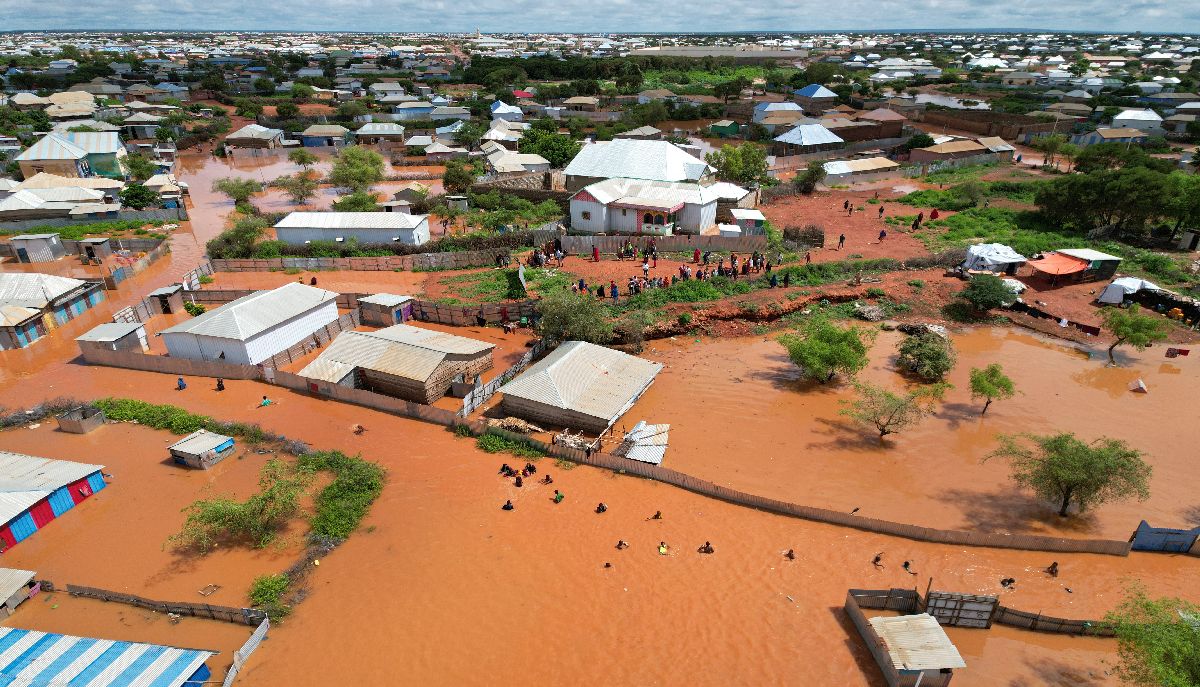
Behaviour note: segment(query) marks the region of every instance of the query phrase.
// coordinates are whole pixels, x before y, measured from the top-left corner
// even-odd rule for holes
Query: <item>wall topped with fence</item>
[[[676,252],[691,253],[698,249],[703,252],[710,251],[748,253],[767,249],[767,236],[748,236],[734,237],[677,235],[676,236],[654,237],[655,244],[659,253]],[[629,241],[639,250],[649,246],[650,237],[626,236],[576,236],[570,235],[562,237],[563,250],[569,254],[579,254],[590,255],[594,245],[603,254],[616,254]]]
[[[184,602],[157,601],[130,594],[90,587],[67,584],[66,591],[74,596],[95,599],[108,602],[115,602],[152,610],[162,613],[171,613],[177,615],[211,619],[253,626],[259,626],[268,618],[265,612],[257,609],[222,606]]]

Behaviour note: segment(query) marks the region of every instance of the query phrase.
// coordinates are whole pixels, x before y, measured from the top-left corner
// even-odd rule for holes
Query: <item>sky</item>
[[[1007,28],[1117,32],[1200,32],[1200,2],[1189,0],[1007,0],[841,0],[832,13],[828,3],[730,0],[613,0],[472,0],[465,2],[394,0],[288,0],[284,2],[259,2],[243,0],[92,0],[82,3],[59,0],[0,0],[0,28],[16,30],[99,29],[338,31],[406,31],[561,32],[782,31]]]

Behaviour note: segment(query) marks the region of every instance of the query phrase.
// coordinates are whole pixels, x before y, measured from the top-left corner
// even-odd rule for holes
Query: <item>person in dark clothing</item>
[[[514,485],[518,488],[523,487],[523,478],[519,473],[515,478]]]
[[[629,547],[629,545],[626,541],[622,540],[618,540],[615,548],[619,550],[623,550]]]
[[[314,275],[310,280],[310,286],[316,286],[317,284],[317,279]]]
[[[776,274],[772,274],[770,278],[770,287],[775,289],[778,285],[778,277]]]
[[[505,504],[502,506],[502,510],[511,511],[515,508],[511,500],[506,500]]]
[[[177,390],[182,391],[186,389],[187,385],[183,378],[181,376],[177,378]]]
[[[783,280],[783,284],[784,288],[790,287],[791,276],[789,272],[785,272]]]
[[[878,552],[874,557],[872,561],[873,566],[879,569],[885,567],[881,564],[883,552]]]
[[[839,237],[837,249],[839,251],[843,248],[846,238],[846,236],[843,232]]]
[[[548,485],[552,484],[553,480],[550,475],[546,474],[540,481],[541,484]]]
[[[1050,576],[1055,578],[1058,577],[1059,567],[1057,562],[1055,561],[1045,570]]]
[[[702,546],[698,548],[698,553],[705,554],[713,554],[715,551],[710,542],[706,541]]]
[[[850,202],[848,199],[844,201],[843,206],[843,210],[848,210],[850,206]]]
[[[882,242],[885,238],[886,240],[887,234],[886,229],[881,229],[880,233],[879,234],[879,242]]]
[[[536,474],[536,466],[531,463],[525,463],[524,470],[528,472],[528,474]]]
[[[795,561],[795,554],[793,549],[788,549],[784,554],[785,558],[790,561]]]
[[[225,391],[225,386],[224,381],[222,378],[218,378],[216,384],[216,391]]]
[[[883,217],[885,212],[885,208],[882,204],[879,208],[879,211],[878,216],[881,220]]]
[[[607,510],[607,506],[602,502],[598,504],[595,510],[596,514],[604,514]]]
[[[916,575],[919,574],[911,569],[911,562],[906,560],[903,564],[903,569],[911,575]]]
[[[506,463],[503,463],[500,469],[498,474],[507,476],[513,471],[511,467]]]
[[[649,519],[656,520],[660,520],[662,519],[662,515],[661,511],[656,511],[654,515],[649,518]]]

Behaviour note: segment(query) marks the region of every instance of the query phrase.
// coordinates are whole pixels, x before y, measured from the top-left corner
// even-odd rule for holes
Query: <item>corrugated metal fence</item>
[[[313,351],[327,344],[343,331],[353,329],[360,323],[359,310],[355,309],[350,312],[342,315],[336,320],[314,332],[298,343],[262,362],[261,367],[277,368],[285,364],[289,364]]]
[[[227,673],[223,683],[223,687],[231,687],[236,679],[249,656],[255,651],[265,638],[270,628],[269,617],[264,617],[263,621],[255,630],[241,648],[235,652],[233,662]]]
[[[220,272],[262,272],[287,269],[320,270],[381,271],[447,270],[491,266],[497,265],[497,257],[502,257],[506,264],[509,260],[509,248],[499,248],[491,250],[463,251],[373,257],[323,258],[219,259],[211,260],[213,270]]]
[[[464,418],[468,416],[476,409],[485,403],[505,384],[514,378],[546,350],[545,340],[539,339],[515,364],[490,382],[476,388],[464,398],[463,408],[458,412],[458,416]]]
[[[1115,634],[1111,626],[1102,621],[1092,620],[1066,619],[1018,610],[997,604],[990,623],[1044,632],[1075,635],[1110,637]],[[926,600],[915,590],[893,588],[884,590],[850,589],[847,596],[847,609],[852,602],[855,607],[862,608],[898,611],[902,613],[914,613],[927,612]]]

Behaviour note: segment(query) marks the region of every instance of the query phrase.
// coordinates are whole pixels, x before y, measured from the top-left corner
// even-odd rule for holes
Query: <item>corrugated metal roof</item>
[[[245,139],[270,140],[283,135],[283,131],[279,129],[273,129],[254,124],[248,124],[235,132],[227,136],[227,139]]]
[[[157,645],[79,637],[12,628],[0,628],[0,681],[7,687],[66,687],[70,685],[85,685],[89,687],[181,687],[215,652]]]
[[[341,229],[345,230],[362,229],[387,229],[412,230],[420,225],[427,215],[414,215],[403,213],[366,212],[291,212],[275,225],[276,229],[302,228],[307,229]]]
[[[654,380],[662,365],[598,345],[578,341],[564,342],[553,352],[514,380],[503,386],[499,391],[505,395],[525,399],[603,419],[611,423],[624,413]]]
[[[639,421],[630,432],[625,435],[622,450],[625,458],[658,465],[662,463],[668,446],[669,424],[648,424],[644,421]]]
[[[143,328],[144,324],[136,322],[130,323],[115,322],[111,323],[105,323],[97,326],[75,339],[77,341],[112,342],[117,340],[133,332]]]
[[[676,183],[623,178],[612,178],[587,186],[581,191],[589,194],[601,203],[606,204],[638,199],[651,200],[672,205],[683,203],[702,205],[717,201],[720,197],[716,189],[691,183]]]
[[[0,599],[7,600],[20,590],[26,587],[35,576],[37,572],[33,571],[7,568],[0,568]]]
[[[711,167],[668,141],[629,139],[615,139],[611,141],[585,145],[565,169],[565,175],[572,176],[610,178],[619,177],[670,182],[698,181],[711,171]]]
[[[885,643],[894,667],[898,670],[933,670],[963,668],[967,667],[958,651],[934,617],[924,614],[893,617],[869,617],[871,626]]]
[[[341,334],[311,363],[299,372],[299,376],[336,383],[356,368],[362,368],[421,382],[425,382],[448,355],[471,356],[485,353],[494,349],[495,345],[446,333],[401,324],[372,332],[347,331]]]
[[[58,298],[86,285],[84,281],[61,276],[35,273],[0,273],[0,305],[12,305],[37,309],[41,309]]]
[[[57,489],[101,470],[105,466],[50,459],[4,451],[0,451],[0,523],[6,523]]]
[[[56,134],[51,134],[44,137],[36,143],[18,155],[15,159],[19,161],[64,160],[78,160],[87,157],[87,152],[82,148]]]
[[[987,148],[975,141],[969,140],[953,140],[948,142],[920,149],[931,153],[944,154],[961,152],[982,151]]]
[[[118,180],[101,177],[72,178],[41,172],[19,183],[17,188],[25,190],[31,190],[64,187],[75,187],[93,189],[105,189],[122,188],[124,183]]]
[[[69,131],[62,134],[68,141],[83,150],[88,154],[114,154],[123,149],[118,133],[109,131],[99,132],[77,132]]]
[[[0,303],[0,326],[13,326],[21,324],[32,318],[40,315],[40,310]]]
[[[402,135],[406,129],[402,126],[394,123],[378,122],[369,122],[360,127],[355,133],[358,135]]]
[[[233,301],[162,331],[163,334],[176,333],[189,333],[244,341],[270,328],[337,298],[337,293],[297,283],[289,283],[273,290],[256,292]]]
[[[223,445],[234,440],[230,437],[202,429],[195,431],[167,448],[189,454],[198,455],[210,450],[214,450]]]
[[[828,175],[850,174],[858,172],[865,173],[895,168],[901,166],[895,162],[882,157],[824,162],[824,167]]]
[[[349,130],[341,125],[321,124],[313,124],[300,133],[303,136],[314,136],[337,137],[344,136]]]
[[[1084,248],[1082,249],[1059,249],[1054,252],[1090,262],[1117,261],[1122,261],[1121,257],[1115,256],[1091,249]]]
[[[360,303],[366,303],[388,307],[395,307],[409,301],[413,300],[413,296],[391,294],[389,293],[380,293],[358,299]]]
[[[844,143],[843,139],[819,124],[800,124],[774,139],[775,141],[792,145],[805,146]]]

